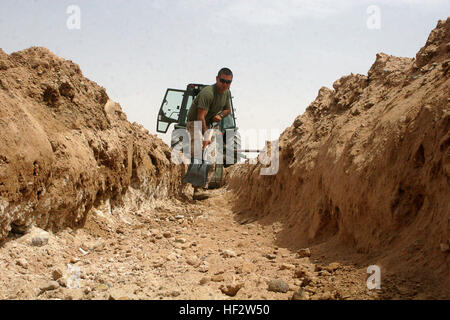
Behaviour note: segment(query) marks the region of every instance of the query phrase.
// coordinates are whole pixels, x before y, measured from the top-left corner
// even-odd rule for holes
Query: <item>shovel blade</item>
[[[211,166],[211,164],[203,163],[204,164],[199,164],[191,163],[189,166],[185,176],[184,175],[183,182],[185,183],[189,183],[196,187],[205,187],[207,182],[208,173]]]

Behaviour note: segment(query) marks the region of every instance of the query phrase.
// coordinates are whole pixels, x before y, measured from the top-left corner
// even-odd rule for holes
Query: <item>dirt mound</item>
[[[0,144],[0,241],[5,239],[10,231],[23,232],[33,224],[45,229],[57,230],[67,226],[73,227],[82,226],[91,208],[107,203],[110,211],[127,204],[130,209],[145,204],[150,205],[153,198],[174,195],[178,191],[180,169],[171,164],[169,147],[137,123],[129,123],[119,104],[108,99],[105,89],[84,77],[78,65],[58,57],[45,48],[33,47],[10,55],[0,50],[0,130],[2,137]]]
[[[261,166],[244,165],[235,167],[227,173],[230,186],[237,196],[236,209],[243,213],[259,217],[261,221],[284,221],[284,229],[278,236],[280,245],[298,247],[325,244],[330,247],[347,249],[367,255],[366,263],[381,265],[383,273],[398,272],[411,277],[436,280],[437,286],[448,291],[449,285],[450,197],[450,82],[449,78],[450,52],[450,18],[440,22],[431,33],[426,44],[418,53],[416,59],[401,58],[379,53],[367,76],[353,74],[341,78],[333,84],[333,89],[321,88],[315,101],[280,136],[280,168],[277,175],[265,176],[259,174]]]

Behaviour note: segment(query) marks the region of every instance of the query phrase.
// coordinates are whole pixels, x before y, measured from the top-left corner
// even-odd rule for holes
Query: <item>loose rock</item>
[[[49,291],[54,290],[58,288],[59,288],[59,283],[55,281],[51,281],[49,282],[48,282],[42,286],[40,288],[41,293],[46,292],[44,291]]]
[[[199,265],[198,271],[205,273],[206,272],[209,270],[209,264],[205,261],[204,260],[200,266]]]
[[[284,263],[280,265],[280,270],[291,270],[295,269],[295,265],[286,263]]]
[[[55,281],[59,279],[63,276],[63,272],[58,268],[57,268],[52,271],[52,277],[54,281],[55,279]]]
[[[234,297],[238,292],[244,285],[243,283],[235,283],[231,284],[223,285],[219,289],[225,294],[229,296]]]
[[[332,273],[340,268],[340,264],[336,262],[332,262],[334,263],[330,263],[328,266],[324,267],[326,268],[324,269],[331,273]]]
[[[179,291],[175,290],[171,292],[170,295],[170,296],[175,297],[179,296],[181,293]]]
[[[31,245],[34,246],[43,246],[47,244],[49,240],[49,233],[41,229],[37,228],[35,228],[35,229],[31,231]]]
[[[310,257],[311,256],[311,252],[309,248],[304,248],[306,249],[301,249],[297,252],[297,256],[300,258],[306,257]]]
[[[67,287],[67,280],[64,278],[59,278],[57,281],[60,286],[63,287]]]
[[[305,292],[303,288],[299,288],[298,290],[294,292],[293,297],[292,295],[291,300],[307,300],[309,297],[309,295]]]
[[[236,257],[236,253],[234,251],[230,250],[225,250],[222,252],[222,256],[226,258]]]
[[[276,259],[276,255],[274,254],[267,254],[265,255],[264,255],[267,259],[272,260]]]
[[[211,281],[211,278],[209,277],[204,277],[199,281],[200,285],[203,285]]]
[[[188,264],[194,267],[198,267],[201,263],[201,260],[199,259],[195,256],[190,256],[186,258],[186,260],[187,264]]]
[[[126,292],[120,289],[110,289],[109,291],[109,295],[108,300],[130,300]]]
[[[289,285],[284,281],[280,279],[275,279],[277,280],[270,280],[268,283],[268,289],[269,291],[285,293],[288,292],[289,288]]]
[[[299,266],[295,269],[294,273],[295,277],[300,278],[304,277],[308,274],[309,270],[304,266]]]
[[[211,280],[211,281],[216,282],[220,282],[224,281],[224,279],[223,275],[216,275],[212,277]]]
[[[28,263],[26,259],[23,258],[16,261],[17,266],[18,265],[26,269],[28,268]]]

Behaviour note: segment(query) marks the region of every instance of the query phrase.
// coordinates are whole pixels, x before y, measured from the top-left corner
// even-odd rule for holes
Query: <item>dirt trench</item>
[[[209,191],[210,198],[202,201],[156,200],[154,209],[136,211],[124,210],[112,213],[107,202],[92,212],[83,228],[75,230],[68,229],[55,233],[47,233],[36,228],[26,235],[12,234],[0,249],[0,264],[2,271],[0,282],[0,299],[222,299],[283,299],[317,300],[322,299],[429,299],[439,298],[439,294],[423,288],[421,284],[394,277],[384,278],[381,273],[381,289],[369,289],[367,285],[367,264],[357,263],[349,256],[348,260],[334,260],[329,248],[316,247],[295,249],[283,247],[280,232],[283,228],[280,222],[259,220],[252,216],[233,213],[234,194],[225,188]]]
[[[332,89],[321,87],[316,100],[280,135],[280,170],[276,175],[266,176],[259,174],[262,165],[232,166],[226,173],[227,187],[211,191],[209,200],[191,201],[192,190],[183,190],[181,183],[182,168],[172,163],[170,148],[140,125],[128,121],[119,104],[109,100],[106,90],[83,76],[78,65],[58,57],[45,48],[35,47],[8,55],[0,49],[0,256],[0,299],[379,299],[449,299],[450,225],[448,204],[450,168],[450,78],[450,20],[439,21],[416,58],[402,58],[380,53],[366,75],[349,75],[336,80]]]

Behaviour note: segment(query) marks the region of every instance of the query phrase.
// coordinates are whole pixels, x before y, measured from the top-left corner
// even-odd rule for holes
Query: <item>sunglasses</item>
[[[220,82],[224,83],[225,84],[231,84],[232,80],[227,80],[220,78],[219,77]]]

